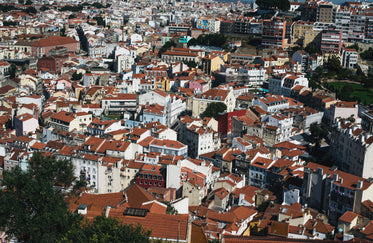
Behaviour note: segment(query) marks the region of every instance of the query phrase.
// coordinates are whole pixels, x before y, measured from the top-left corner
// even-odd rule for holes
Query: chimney
[[[320,175],[323,175],[323,169],[319,167],[318,166],[316,173]]]
[[[86,204],[82,204],[80,205],[79,205],[77,209],[78,213],[79,214],[86,215],[87,213],[87,205]]]
[[[363,181],[359,180],[357,182],[357,186],[356,187],[357,189],[361,189],[363,186]]]
[[[360,133],[359,135],[359,139],[362,144],[366,143],[365,142],[365,137],[363,133]]]
[[[339,174],[335,173],[333,175],[333,181],[338,181],[338,175]]]

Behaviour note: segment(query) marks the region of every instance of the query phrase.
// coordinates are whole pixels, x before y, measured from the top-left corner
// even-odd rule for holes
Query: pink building
[[[68,50],[68,52],[78,52],[79,50],[80,45],[79,41],[75,40],[75,39],[70,37],[54,36],[50,36],[50,37],[42,39],[35,41],[32,45],[32,56],[37,57],[49,56],[49,51],[54,48],[57,47],[66,47]]]
[[[189,82],[189,88],[196,92],[197,93],[201,93],[205,92],[210,89],[209,84],[209,83],[201,79],[197,79],[199,80],[194,80]]]

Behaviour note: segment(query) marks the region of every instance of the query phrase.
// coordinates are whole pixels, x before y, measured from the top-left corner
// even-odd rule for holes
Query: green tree
[[[328,70],[329,71],[333,71],[338,73],[342,69],[341,66],[340,58],[336,55],[331,55],[333,56],[329,57],[327,62],[326,63],[326,67]]]
[[[167,205],[166,213],[168,214],[175,215],[179,214],[178,213],[178,211],[172,206],[170,202],[165,201],[161,202]]]
[[[16,76],[17,67],[16,66],[14,63],[11,63],[9,72],[10,78],[15,78]]]
[[[227,39],[224,35],[215,33],[213,34],[203,35],[199,35],[197,39],[192,38],[192,39],[188,41],[188,46],[197,45],[205,45],[210,46],[223,47],[225,44]]]
[[[34,14],[38,13],[37,12],[37,10],[32,6],[30,7],[29,7],[24,11],[29,14],[31,13]]]
[[[150,234],[150,231],[146,231],[139,225],[135,226],[131,225],[122,224],[122,222],[115,218],[107,218],[104,216],[99,216],[94,218],[93,222],[86,221],[82,223],[78,223],[73,225],[72,229],[68,231],[65,235],[59,242],[108,242],[122,242],[145,243],[150,242],[149,238]]]
[[[91,5],[94,7],[99,9],[104,8],[105,8],[102,4],[98,2],[95,2]]]
[[[60,28],[60,36],[66,36],[66,29],[64,25],[61,30]]]
[[[159,52],[159,56],[163,53],[167,51],[168,49],[172,47],[176,47],[176,43],[172,40],[169,41],[168,41],[160,48]]]
[[[45,11],[51,9],[47,6],[43,5],[40,9],[40,11]]]
[[[26,0],[25,5],[32,5],[34,3],[30,0]]]
[[[355,43],[349,46],[347,46],[347,49],[355,49],[357,51],[361,50],[360,49],[359,45],[357,44],[359,43]]]
[[[189,68],[195,68],[199,65],[194,61],[185,61],[182,63],[186,64]]]
[[[82,73],[78,73],[76,72],[72,74],[72,80],[74,81],[81,80],[82,76],[83,76]]]
[[[97,21],[97,25],[106,26],[105,20],[100,16],[97,16],[92,19],[95,19]]]
[[[257,207],[257,210],[260,212],[265,212],[269,205],[270,205],[270,201],[265,201]]]
[[[307,45],[305,49],[306,52],[310,54],[320,53],[320,49],[318,48],[316,44],[312,43],[311,43]]]
[[[0,227],[6,230],[7,234],[15,237],[22,242],[55,242],[61,235],[66,233],[72,225],[80,216],[76,214],[69,213],[67,204],[64,201],[64,190],[70,187],[73,183],[73,166],[71,162],[64,160],[56,160],[55,157],[44,157],[39,153],[35,153],[29,163],[29,167],[27,171],[23,171],[18,167],[9,172],[4,172],[3,179],[3,185],[5,190],[0,191]]]
[[[202,117],[212,117],[216,118],[217,117],[219,113],[224,112],[227,108],[227,107],[224,103],[218,102],[212,102],[214,103],[209,103],[205,111],[203,112]]]
[[[292,47],[290,50],[290,56],[291,56],[296,52],[300,50],[302,50],[302,48],[301,47],[297,45],[297,46]]]
[[[73,14],[72,14],[68,16],[68,19],[73,19],[77,17]]]
[[[311,137],[317,148],[318,146],[319,148],[322,139],[326,138],[328,134],[328,131],[316,123],[312,123],[310,127]]]
[[[373,49],[371,46],[369,49],[361,53],[360,56],[362,59],[369,60],[373,60]]]
[[[255,2],[259,7],[259,8],[263,10],[278,9],[283,10],[281,11],[286,11],[290,9],[290,4],[289,0],[256,0],[256,2]]]

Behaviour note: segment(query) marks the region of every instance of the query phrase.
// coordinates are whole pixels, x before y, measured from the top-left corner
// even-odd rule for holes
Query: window
[[[147,181],[144,181],[144,184],[147,185]]]
[[[152,185],[152,182],[150,180],[149,185]]]

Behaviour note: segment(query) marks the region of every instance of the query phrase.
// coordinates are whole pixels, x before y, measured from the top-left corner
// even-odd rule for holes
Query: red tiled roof
[[[96,194],[84,193],[79,197],[77,198],[71,198],[69,201],[69,207],[72,212],[75,212],[78,206],[82,204],[86,204],[88,206],[88,210],[92,207],[93,207],[97,210],[98,210],[102,213],[107,205],[109,205],[113,207],[115,207],[124,201],[123,193],[121,192],[117,193]]]
[[[131,186],[124,191],[124,195],[125,195],[129,206],[135,208],[140,208],[144,202],[153,201],[154,199],[152,195],[143,188],[136,184],[132,184]]]
[[[359,216],[359,215],[353,212],[349,211],[345,212],[339,219],[339,221],[342,221],[347,223],[351,223],[353,220],[354,219]]]
[[[68,44],[79,43],[78,41],[73,38],[69,37],[55,36],[50,36],[50,37],[36,41],[32,44],[32,47],[42,47],[53,46],[64,45]]]
[[[147,213],[145,217],[139,217],[133,216],[123,215],[123,210],[115,209],[111,209],[108,217],[117,217],[121,219],[124,224],[135,224],[133,225],[141,224],[145,230],[151,230],[151,234],[150,237],[166,239],[171,240],[184,240],[187,238],[188,222],[188,215],[173,215],[163,214]]]

